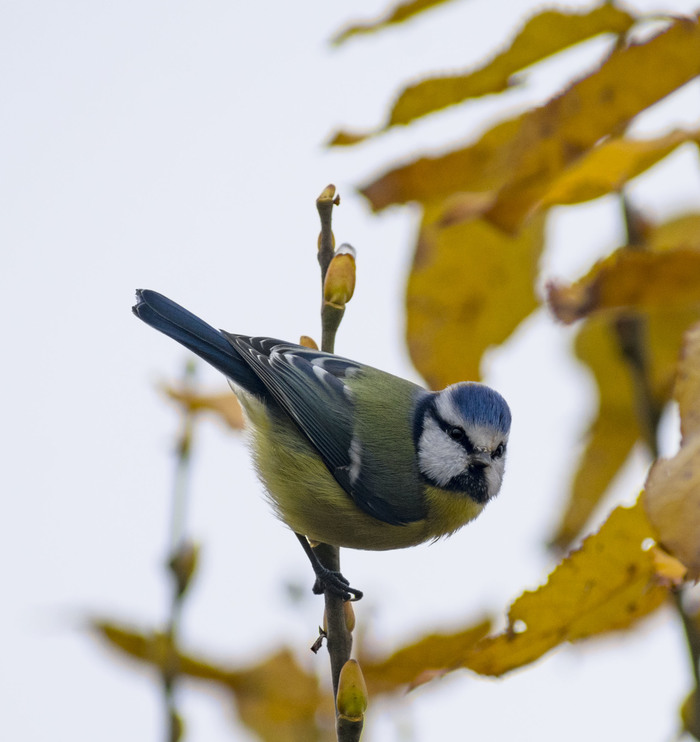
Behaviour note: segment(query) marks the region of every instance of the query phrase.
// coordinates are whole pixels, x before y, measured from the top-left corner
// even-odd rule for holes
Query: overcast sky
[[[376,127],[401,82],[429,72],[472,65],[500,46],[538,0],[477,0],[453,3],[399,29],[331,49],[326,41],[347,21],[376,16],[386,7],[378,0],[350,4],[259,2],[6,2],[0,8],[0,181],[2,266],[0,288],[5,345],[0,552],[4,581],[0,628],[0,737],[4,739],[162,740],[161,700],[155,678],[100,648],[82,630],[86,616],[99,615],[152,625],[165,620],[169,587],[161,567],[166,547],[177,415],[155,390],[156,382],[177,377],[187,356],[181,348],[136,321],[129,312],[136,286],[158,289],[229,331],[288,337],[319,335],[315,197],[332,181],[343,199],[333,221],[338,241],[350,241],[358,250],[358,288],[336,343],[341,353],[415,379],[403,342],[402,298],[416,216],[409,208],[374,217],[353,189],[388,163],[436,142],[474,138],[504,108],[497,99],[474,102],[358,149],[330,153],[321,145],[335,127]],[[477,620],[486,609],[499,613],[525,588],[541,583],[553,561],[542,545],[557,519],[569,468],[595,401],[591,380],[566,356],[572,336],[541,312],[524,324],[504,348],[488,355],[487,379],[507,397],[515,415],[508,470],[502,493],[480,520],[447,542],[394,553],[345,552],[344,573],[367,595],[356,611],[372,646],[388,651],[414,635]],[[389,706],[372,705],[366,740],[435,742],[447,739],[669,741],[677,729],[676,712],[691,683],[681,632],[670,614],[663,611],[626,636],[566,649],[501,682],[460,673]],[[254,477],[243,443],[213,422],[198,428],[188,530],[202,545],[202,565],[183,618],[183,643],[190,650],[245,664],[286,643],[297,648],[301,659],[327,677],[326,656],[307,653],[321,616],[321,600],[309,595],[292,606],[283,585],[311,586],[310,571],[296,540],[273,518]],[[621,239],[616,204],[605,200],[552,214],[544,274],[572,279]],[[636,202],[657,218],[700,206],[697,152],[687,146],[633,187]],[[249,740],[220,699],[192,685],[181,697],[192,740]],[[510,95],[509,110],[544,98],[570,74],[604,55],[610,40],[596,40],[533,75],[531,88]],[[679,123],[698,126],[700,87],[696,82],[644,117],[638,131],[656,134]],[[618,498],[631,502],[643,481],[644,461],[639,455],[617,483]],[[697,3],[672,0],[629,5],[689,12]],[[214,371],[199,369],[206,388],[225,388]]]

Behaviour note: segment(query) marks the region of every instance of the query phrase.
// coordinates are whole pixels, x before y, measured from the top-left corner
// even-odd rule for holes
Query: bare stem
[[[324,594],[326,619],[326,642],[330,660],[334,699],[337,695],[341,669],[350,658],[352,647],[352,635],[347,627],[343,599],[326,590]],[[333,206],[339,204],[339,198],[336,194],[334,186],[328,185],[316,201],[321,224],[318,249],[318,259],[321,270],[322,302],[323,300],[323,287],[327,271],[334,254],[335,242],[331,227]],[[339,547],[327,544],[320,544],[313,549],[322,564],[329,569],[340,572]],[[326,304],[322,313],[322,330],[321,349],[326,352],[334,352],[335,331],[329,332],[329,323],[326,313],[329,309]],[[347,742],[353,738],[346,735],[341,728],[337,728],[338,742]]]
[[[322,290],[329,264],[333,257],[335,244],[333,233],[331,228],[332,218],[332,210],[334,205],[339,205],[340,201],[340,197],[336,194],[335,185],[329,184],[318,197],[316,202],[321,224],[321,232],[319,237],[318,254],[318,260],[321,271],[321,282]]]
[[[646,317],[636,312],[630,312],[619,316],[615,321],[614,326],[620,351],[628,366],[632,380],[637,415],[641,431],[654,459],[659,456],[657,431],[661,413],[661,406],[657,400],[652,385],[648,353],[647,324]],[[646,224],[640,214],[635,210],[626,197],[622,195],[622,203],[627,235],[627,249],[641,251],[647,249],[645,233]]]
[[[168,655],[163,664],[161,675],[166,717],[166,742],[177,742],[182,738],[183,726],[181,717],[178,712],[175,695],[175,688],[179,672],[177,647],[180,621],[185,593],[193,571],[195,554],[192,546],[185,540],[185,528],[191,456],[194,427],[193,413],[189,410],[184,413],[181,432],[178,439],[176,449],[176,462],[172,501],[169,540],[169,553],[167,564],[172,584],[170,609],[165,631],[167,641]],[[183,383],[185,390],[192,386],[195,373],[195,365],[191,360],[185,368]]]

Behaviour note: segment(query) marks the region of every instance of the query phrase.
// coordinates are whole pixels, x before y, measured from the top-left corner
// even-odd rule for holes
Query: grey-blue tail
[[[266,391],[261,382],[244,361],[229,340],[220,332],[181,306],[161,294],[151,290],[140,290],[136,291],[137,301],[132,310],[136,316],[150,326],[175,340],[193,352],[236,383],[248,391],[261,396],[266,396]]]

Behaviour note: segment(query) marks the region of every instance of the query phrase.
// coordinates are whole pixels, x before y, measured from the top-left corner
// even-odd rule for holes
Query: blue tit
[[[486,385],[465,381],[431,393],[416,384],[352,360],[268,337],[250,337],[217,330],[158,292],[139,289],[133,311],[141,320],[187,347],[226,376],[246,412],[255,467],[277,516],[296,533],[313,564],[318,579],[316,592],[329,587],[347,600],[362,597],[339,573],[326,574],[309,545],[310,541],[357,549],[380,550],[404,548],[452,534],[479,514],[501,488],[511,420],[510,409],[501,395]]]

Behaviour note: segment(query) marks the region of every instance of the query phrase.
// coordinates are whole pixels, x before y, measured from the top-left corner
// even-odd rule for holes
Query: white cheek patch
[[[493,462],[490,466],[485,469],[485,473],[489,498],[494,497],[500,489],[502,483],[505,465],[504,459],[500,459]]]
[[[431,416],[426,416],[424,420],[424,427],[418,443],[418,461],[420,471],[430,480],[440,486],[446,486],[450,480],[463,472],[468,464],[468,455],[462,445],[454,441],[445,433]]]

